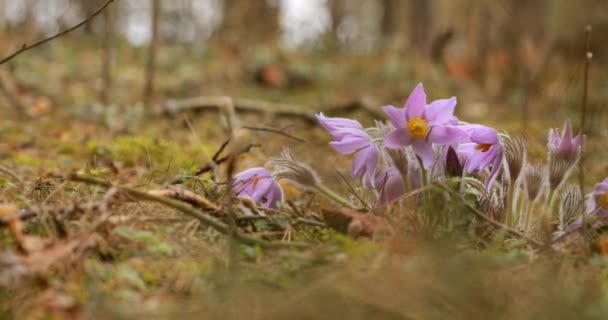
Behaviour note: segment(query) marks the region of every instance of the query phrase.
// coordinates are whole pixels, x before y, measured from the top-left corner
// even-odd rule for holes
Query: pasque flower
[[[375,188],[378,192],[376,207],[384,206],[405,193],[405,185],[402,176],[400,172],[397,168],[393,167],[388,167],[388,168],[379,173],[375,180],[374,184]]]
[[[342,118],[327,118],[321,113],[316,115],[318,120],[334,139],[330,144],[335,150],[343,154],[349,154],[356,153],[354,160],[351,174],[353,178],[361,178],[364,182],[373,183],[379,159],[379,155],[377,147],[360,123],[354,120]]]
[[[550,129],[548,142],[549,152],[553,154],[558,155],[566,159],[575,160],[577,159],[580,153],[581,146],[582,140],[582,135],[580,132],[573,138],[571,122],[567,121],[564,126],[564,128],[561,137],[558,129]]]
[[[471,142],[462,143],[458,147],[458,153],[465,163],[465,168],[468,173],[483,170],[491,165],[491,171],[487,181],[490,181],[497,173],[501,165],[503,157],[503,152],[502,147],[499,141],[498,132],[494,129],[486,126],[475,124],[461,126],[469,135]]]
[[[469,137],[465,131],[455,124],[453,113],[457,102],[455,97],[448,99],[443,99],[434,101],[427,105],[425,92],[422,84],[418,84],[407,99],[404,108],[397,108],[393,106],[386,106],[382,109],[388,116],[396,130],[390,133],[385,137],[384,144],[387,148],[395,149],[399,149],[407,146],[411,146],[413,150],[422,161],[424,168],[427,169],[433,165],[435,158],[435,153],[432,147],[432,143],[439,144],[453,144],[468,141]]]
[[[283,192],[280,185],[275,181],[269,171],[261,167],[256,167],[241,172],[235,175],[232,187],[236,196],[240,198],[249,197],[256,203],[264,207],[274,209],[278,207],[277,203],[282,202],[283,198]]]
[[[595,185],[593,192],[590,199],[591,203],[591,208],[592,212],[597,211],[598,216],[608,216],[608,177],[606,179],[599,183]]]
[[[551,129],[549,132],[548,145],[549,153],[548,157],[549,167],[549,182],[552,190],[557,188],[567,177],[570,170],[580,156],[582,147],[582,134],[580,133],[575,137],[572,136],[572,130],[570,121],[566,121],[561,137],[558,129]]]

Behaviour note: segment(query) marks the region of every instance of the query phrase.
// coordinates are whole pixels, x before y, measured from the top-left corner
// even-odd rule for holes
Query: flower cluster
[[[353,155],[351,178],[361,183],[359,190],[364,195],[355,194],[357,199],[342,197],[325,186],[314,170],[306,164],[295,160],[289,149],[285,149],[280,157],[271,159],[266,165],[274,169],[273,173],[263,168],[252,168],[234,176],[233,188],[237,197],[249,197],[262,207],[277,208],[284,195],[277,180],[286,179],[295,182],[300,186],[320,193],[339,205],[354,208],[368,206],[366,198],[375,208],[406,204],[402,200],[405,194],[435,183],[442,183],[450,179],[457,179],[455,191],[478,195],[477,204],[483,210],[492,211],[494,217],[507,225],[530,233],[541,221],[535,210],[541,205],[559,221],[558,231],[569,230],[585,212],[599,217],[608,215],[608,179],[596,185],[585,210],[579,187],[567,183],[569,172],[581,156],[584,137],[581,133],[574,136],[570,122],[566,122],[563,130],[550,129],[546,165],[540,162],[528,163],[525,140],[519,136],[512,136],[483,125],[461,122],[454,114],[457,101],[455,97],[428,102],[423,86],[418,84],[401,108],[389,105],[382,107],[387,121],[375,121],[373,127],[365,128],[358,120],[327,117],[321,113],[315,115],[318,121],[331,137],[330,146],[342,155]],[[554,200],[556,194],[558,198],[557,207]]]
[[[382,131],[378,127],[365,129],[360,123],[354,120],[341,118],[328,118],[321,114],[317,115],[318,120],[334,139],[330,144],[334,149],[343,154],[356,154],[352,169],[352,178],[360,178],[364,186],[374,190],[377,195],[376,206],[383,206],[398,198],[407,191],[405,180],[410,182],[409,187],[418,187],[449,175],[449,164],[446,165],[447,152],[450,147],[456,151],[456,167],[463,167],[468,174],[476,172],[486,172],[488,184],[501,168],[503,153],[498,134],[496,130],[482,125],[461,123],[453,114],[457,103],[456,97],[428,102],[423,86],[418,84],[407,99],[403,108],[398,108],[390,105],[382,108],[390,122],[380,124],[390,128],[384,136],[377,140],[372,138],[368,132],[373,131]],[[405,166],[398,163],[397,158],[402,162],[405,158],[410,162]],[[405,173],[398,168],[409,168]]]

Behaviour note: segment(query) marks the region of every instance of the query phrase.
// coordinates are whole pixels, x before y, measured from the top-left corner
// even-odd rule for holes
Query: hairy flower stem
[[[328,188],[324,185],[320,183],[316,183],[314,186],[314,189],[331,200],[340,205],[344,207],[353,208],[352,204],[348,201],[340,196],[330,189]]]
[[[525,232],[529,232],[530,228],[531,217],[533,213],[534,203],[535,202],[530,200],[529,199],[528,204],[526,211],[525,210],[526,214],[524,221],[525,221],[524,226],[524,230]]]
[[[555,194],[555,192],[557,188],[553,189],[550,188],[549,191],[546,202],[547,209],[548,207],[552,214],[553,213],[552,206]]]
[[[506,220],[507,225],[512,225],[516,222],[515,215],[515,211],[513,207],[513,203],[516,184],[516,181],[513,181],[509,183],[509,187],[507,197],[506,211],[507,215],[507,222]]]

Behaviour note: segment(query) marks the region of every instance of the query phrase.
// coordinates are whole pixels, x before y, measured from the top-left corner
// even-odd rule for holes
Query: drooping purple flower
[[[465,163],[465,168],[468,173],[476,171],[481,171],[491,165],[492,167],[490,175],[488,177],[487,182],[491,181],[493,177],[497,174],[501,166],[503,155],[502,147],[499,141],[498,132],[494,129],[486,126],[474,124],[460,126],[469,134],[471,142],[463,143],[458,146],[458,153]]]
[[[375,207],[381,207],[389,203],[393,200],[399,197],[405,193],[405,185],[402,176],[400,172],[397,168],[393,167],[389,167],[378,174],[375,180],[374,186],[378,193],[377,201]]]
[[[590,198],[590,202],[591,206],[590,207],[592,213],[597,211],[597,215],[602,216],[608,216],[608,177],[601,182],[595,185],[594,189]]]
[[[571,122],[568,120],[564,126],[563,132],[561,136],[558,129],[550,129],[549,133],[548,146],[550,153],[557,155],[565,159],[573,160],[577,158],[580,153],[581,146],[582,142],[582,135],[580,132],[573,138]]]
[[[242,198],[249,197],[257,204],[267,208],[274,209],[278,208],[278,203],[283,201],[283,192],[281,187],[273,178],[269,171],[261,167],[256,167],[240,172],[234,176],[234,181],[232,185],[236,197]]]
[[[442,99],[434,101],[427,105],[426,100],[426,94],[422,84],[418,84],[407,99],[404,108],[397,108],[393,106],[386,106],[382,109],[388,116],[396,130],[390,133],[385,137],[384,144],[387,148],[395,149],[399,149],[407,146],[411,146],[414,152],[419,156],[423,163],[425,169],[432,167],[435,159],[435,153],[432,147],[432,143],[439,144],[451,144],[465,142],[469,139],[467,133],[455,124],[455,120],[453,113],[457,102],[455,97],[448,99]]]
[[[353,178],[361,178],[365,183],[369,185],[373,184],[374,178],[378,164],[379,158],[379,153],[377,147],[360,123],[354,120],[342,118],[327,118],[321,113],[316,115],[318,120],[334,139],[330,144],[334,149],[342,154],[349,154],[356,153],[354,160],[351,174]]]

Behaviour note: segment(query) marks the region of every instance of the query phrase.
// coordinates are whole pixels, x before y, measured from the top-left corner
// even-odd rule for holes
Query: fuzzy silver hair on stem
[[[509,172],[509,176],[512,184],[516,181],[520,174],[525,162],[526,152],[526,143],[523,137],[518,135],[513,136],[506,134],[501,134],[502,141],[503,145],[505,158]]]
[[[527,196],[529,201],[533,202],[538,196],[545,180],[546,168],[544,165],[538,164],[526,164],[524,170],[524,174],[526,190]]]
[[[320,183],[320,179],[314,170],[310,166],[295,159],[289,148],[284,147],[280,157],[273,157],[268,161],[267,165],[275,168],[276,170],[272,173],[275,180],[287,179],[307,188],[313,188]]]
[[[567,227],[569,225],[582,215],[584,211],[584,207],[583,198],[578,187],[574,185],[568,185],[562,189],[559,194],[560,198],[559,207],[559,230],[564,231]]]

